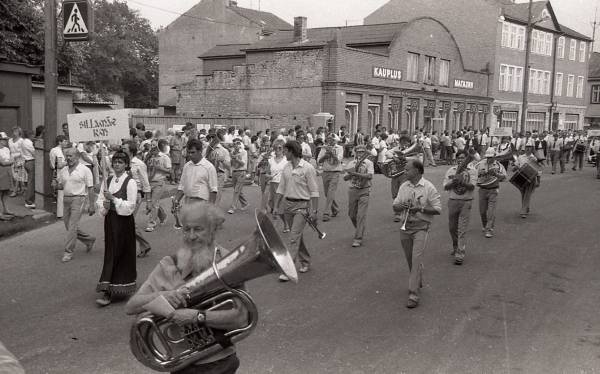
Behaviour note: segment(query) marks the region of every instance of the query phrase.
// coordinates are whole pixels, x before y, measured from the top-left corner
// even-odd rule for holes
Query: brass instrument
[[[233,170],[241,168],[244,164],[243,160],[241,158],[241,149],[236,145],[234,145],[232,150],[231,153],[231,165]]]
[[[383,175],[389,178],[394,178],[403,175],[405,172],[405,167],[407,162],[407,158],[414,156],[420,153],[415,151],[405,154],[402,153],[402,151],[395,151],[395,156],[391,159],[387,160],[379,165]]]
[[[357,188],[365,188],[366,185],[368,181],[364,178],[362,178],[358,177],[347,174],[342,178],[346,181],[351,180],[352,185]],[[354,172],[358,173],[360,169],[364,162],[370,155],[369,153],[365,151],[363,156],[359,159],[357,161],[354,167]],[[352,169],[348,169],[346,171],[350,170]]]
[[[467,155],[462,163],[458,165],[455,175],[452,177],[454,181],[453,190],[458,195],[463,195],[467,190],[466,184],[470,181],[469,179],[469,175],[467,171],[468,164],[472,161],[471,155]]]
[[[183,225],[181,224],[179,216],[180,206],[179,202],[176,200],[175,195],[171,197],[172,204],[171,213],[174,215],[175,223],[173,227],[177,230],[183,229]]]
[[[408,220],[410,213],[410,209],[411,209],[413,204],[412,199],[409,203],[409,207],[406,209],[405,213],[405,217],[403,221],[403,224],[400,229],[403,231],[406,231],[406,224]]]
[[[329,163],[334,166],[339,164],[339,160],[337,157],[337,150],[335,145],[326,145],[325,148],[325,152],[324,159],[329,160]]]
[[[321,240],[325,238],[327,234],[326,233],[321,231],[318,227],[317,222],[310,218],[310,216],[307,211],[306,213],[302,213],[303,217],[308,224],[318,235],[319,239],[321,239]]]
[[[217,310],[234,305],[236,299],[244,305],[248,311],[248,323],[245,327],[225,332],[223,337],[234,343],[247,337],[256,326],[258,319],[257,307],[248,293],[231,287],[271,273],[282,273],[297,283],[297,274],[293,260],[269,218],[266,214],[255,210],[255,217],[257,227],[251,237],[223,258],[217,260],[219,249],[215,248],[212,267],[206,270],[179,288],[184,293],[189,291],[189,300],[187,304],[198,310]],[[205,359],[218,353],[223,349],[211,328],[197,324],[192,324],[181,327],[164,317],[150,314],[142,316],[132,326],[130,333],[130,347],[135,357],[145,366],[156,371],[171,372],[178,371],[199,360]]]

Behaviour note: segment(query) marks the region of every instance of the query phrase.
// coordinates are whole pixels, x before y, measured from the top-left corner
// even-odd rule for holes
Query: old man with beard
[[[164,257],[151,273],[148,278],[138,291],[128,302],[126,308],[128,314],[139,314],[147,311],[145,306],[161,295],[176,309],[170,317],[172,321],[182,326],[194,323],[199,323],[211,328],[217,340],[224,347],[217,354],[193,363],[189,366],[173,373],[182,374],[205,373],[218,374],[235,373],[239,365],[234,346],[223,334],[227,331],[247,326],[248,316],[248,310],[236,299],[231,309],[212,311],[194,309],[186,303],[186,295],[189,290],[181,288],[184,284],[212,266],[213,255],[215,247],[219,247],[222,257],[226,256],[230,251],[215,244],[216,233],[222,226],[225,219],[221,210],[212,204],[199,201],[193,201],[183,206],[181,214],[184,240],[183,245],[174,255]],[[244,285],[232,285],[236,288],[241,289]]]

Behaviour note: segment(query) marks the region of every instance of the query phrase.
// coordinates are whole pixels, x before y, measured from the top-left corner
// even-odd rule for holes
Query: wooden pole
[[[44,209],[49,210],[53,201],[51,183],[53,174],[50,167],[49,154],[50,149],[54,147],[55,140],[57,133],[57,88],[58,82],[56,50],[57,52],[57,9],[56,0],[45,0],[45,25],[44,29],[45,47],[44,82],[45,89],[44,92],[45,103],[44,108],[44,122],[45,128],[44,139],[43,182]]]

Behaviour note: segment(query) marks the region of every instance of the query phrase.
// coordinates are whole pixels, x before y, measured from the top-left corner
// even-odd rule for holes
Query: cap
[[[490,147],[486,150],[484,158],[485,157],[495,157],[496,155],[496,150],[492,147]]]
[[[5,132],[0,132],[0,140],[4,140],[9,139],[9,138]]]

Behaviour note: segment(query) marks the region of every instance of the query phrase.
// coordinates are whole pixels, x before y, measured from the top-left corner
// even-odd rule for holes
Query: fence
[[[253,133],[266,130],[269,126],[269,117],[263,116],[233,116],[211,117],[169,116],[147,115],[134,114],[132,117],[132,124],[142,123],[148,131],[160,131],[164,136],[167,132],[167,129],[171,128],[175,125],[184,125],[189,122],[197,126],[198,129],[205,128],[226,128],[233,127],[237,129],[242,128],[247,128]]]

